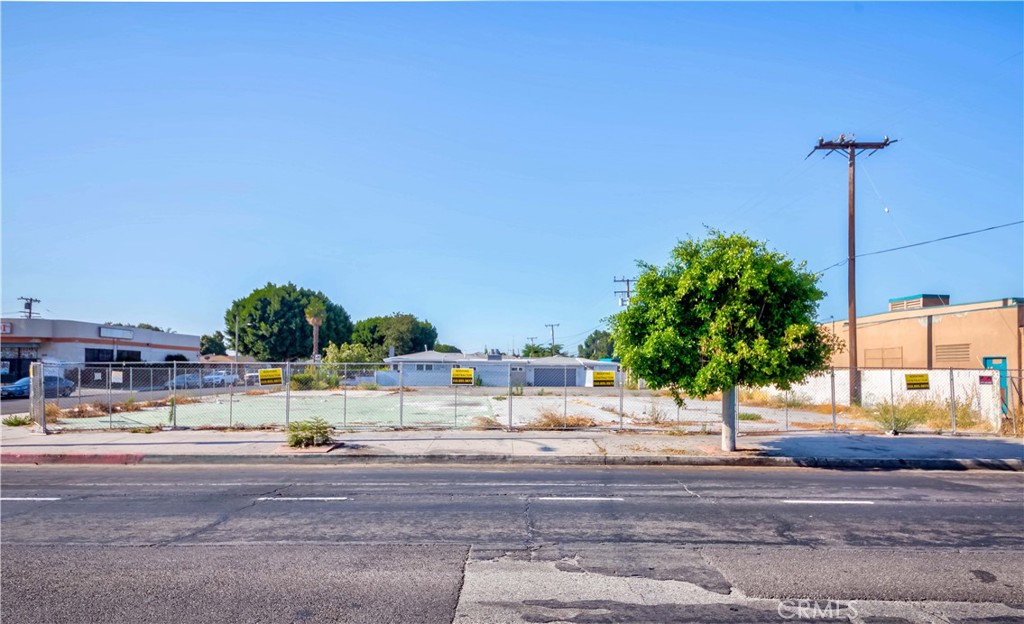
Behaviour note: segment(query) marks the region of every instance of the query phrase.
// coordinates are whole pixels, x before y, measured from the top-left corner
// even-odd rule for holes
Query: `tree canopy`
[[[604,358],[612,358],[614,343],[610,332],[602,330],[594,330],[585,340],[583,344],[578,346],[578,357],[598,360]]]
[[[350,340],[352,332],[352,323],[348,314],[342,306],[334,303],[321,292],[298,287],[291,283],[280,285],[269,283],[244,297],[234,301],[225,313],[226,333],[232,344],[236,314],[239,322],[239,333],[237,349],[240,354],[249,355],[263,361],[286,361],[309,358],[313,348],[313,328],[307,321],[306,309],[317,299],[324,304],[323,322],[319,330],[323,342],[344,343]]]
[[[435,343],[433,349],[435,351],[441,353],[463,353],[460,349],[452,345],[445,344],[441,343]]]
[[[554,353],[552,353],[552,346],[550,343],[545,345],[539,344],[529,344],[524,346],[522,353],[522,357],[532,358],[545,357],[556,355],[566,355],[563,350],[563,345],[556,343],[554,345]]]
[[[172,328],[161,328],[161,327],[143,322],[137,323],[107,322],[104,325],[115,327],[122,327],[135,328],[156,331],[167,333],[176,333]]]
[[[344,343],[338,345],[330,342],[325,351],[323,361],[327,363],[366,363],[373,362],[374,359],[369,350],[364,345],[357,343],[352,344]]]
[[[218,330],[209,335],[202,335],[200,341],[200,355],[226,355],[227,350],[225,342],[225,337],[223,333]]]
[[[361,320],[356,323],[352,332],[352,341],[364,345],[371,351],[374,361],[388,357],[389,347],[395,346],[395,355],[402,355],[434,348],[437,338],[437,329],[426,320],[421,321],[411,314],[396,313],[390,316],[378,316]]]
[[[669,387],[679,401],[679,389],[697,397],[743,385],[757,386],[771,384],[784,388],[826,368],[837,341],[815,323],[817,308],[825,293],[817,287],[817,276],[784,255],[744,236],[711,230],[706,239],[679,242],[664,268],[640,263],[641,274],[627,309],[612,317],[614,347],[624,366],[656,388]]]

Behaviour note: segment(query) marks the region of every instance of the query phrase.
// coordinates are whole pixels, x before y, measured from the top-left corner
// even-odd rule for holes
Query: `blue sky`
[[[747,233],[819,270],[846,257],[846,163],[839,157],[803,159],[819,135],[875,140],[886,134],[901,141],[858,166],[858,250],[867,252],[1018,220],[1024,211],[1024,17],[1021,3],[795,4],[725,3],[403,4],[7,4],[2,5],[2,312],[18,313],[18,296],[36,296],[45,317],[99,321],[143,321],[194,334],[220,329],[229,303],[271,280],[322,290],[356,319],[402,310],[434,322],[442,340],[469,351],[551,339],[545,323],[559,323],[555,339],[573,347],[617,309],[612,277],[635,274],[635,260],[663,263],[678,240],[712,227]],[[1022,227],[1014,227],[858,261],[860,314],[884,311],[888,298],[924,292],[950,293],[953,303],[1024,295]],[[821,318],[846,318],[846,269],[826,271]]]

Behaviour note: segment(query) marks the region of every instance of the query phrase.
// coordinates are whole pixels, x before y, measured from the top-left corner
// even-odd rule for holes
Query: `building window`
[[[889,347],[885,348],[865,349],[864,353],[865,357],[864,366],[867,368],[901,368],[903,365],[903,356],[902,347]]]
[[[961,362],[970,360],[970,343],[961,343],[959,344],[947,344],[935,346],[935,362]]]
[[[135,350],[119,350],[117,352],[117,362],[142,362],[141,351]]]
[[[431,364],[417,364],[416,366],[416,370],[419,371],[432,371],[433,369],[433,365]]]
[[[99,349],[85,348],[85,362],[113,362],[113,349]]]

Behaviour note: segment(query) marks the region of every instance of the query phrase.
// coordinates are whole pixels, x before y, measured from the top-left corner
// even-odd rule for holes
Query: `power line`
[[[1013,222],[985,228],[937,238],[892,248],[859,254],[856,256],[857,258],[882,254],[905,249],[929,244],[980,233],[1022,224],[1024,220],[1019,220]],[[843,260],[815,273],[821,274],[830,269],[846,264],[849,260]]]

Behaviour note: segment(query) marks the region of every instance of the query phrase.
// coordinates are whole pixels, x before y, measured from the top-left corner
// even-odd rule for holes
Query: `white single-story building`
[[[163,362],[169,357],[182,358],[188,361],[197,361],[200,347],[200,336],[165,332],[129,327],[112,326],[88,322],[65,320],[11,318],[0,320],[0,349],[2,353],[2,380],[6,382],[27,376],[29,363],[36,361],[57,364],[89,362]]]
[[[560,356],[537,358],[506,357],[496,352],[485,354],[440,353],[433,350],[385,358],[389,370],[379,371],[376,377],[377,383],[387,386],[397,386],[401,375],[401,383],[406,386],[450,386],[452,368],[471,368],[482,386],[499,386],[573,387],[593,385],[593,371],[618,371],[618,363],[580,358]]]

